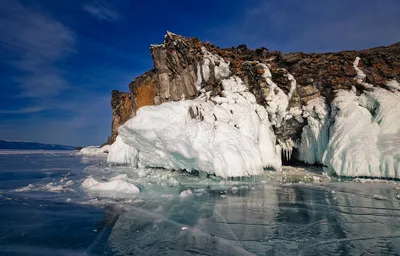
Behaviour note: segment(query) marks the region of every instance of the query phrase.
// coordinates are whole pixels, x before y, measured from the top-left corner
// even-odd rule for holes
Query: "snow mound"
[[[109,192],[123,194],[128,194],[132,195],[139,194],[140,192],[139,188],[133,184],[130,183],[124,180],[127,176],[123,176],[119,175],[119,176],[109,179],[111,180],[107,182],[100,182],[96,180],[90,176],[83,181],[82,185],[81,185],[84,190],[90,192],[96,192],[105,193]]]
[[[201,98],[193,100],[184,100],[177,102],[169,102],[156,106],[146,106],[139,109],[136,116],[132,118],[119,128],[119,138],[110,148],[108,162],[143,167],[160,167],[170,169],[183,169],[188,171],[195,170],[202,171],[222,177],[236,177],[262,174],[264,167],[271,167],[279,170],[281,166],[280,155],[275,146],[276,142],[275,136],[271,128],[266,110],[261,106],[257,104],[253,94],[247,91],[247,87],[243,83],[240,78],[234,76],[222,81],[223,88],[222,97],[218,96],[209,98],[209,94],[203,94]]]
[[[101,147],[91,146],[89,146],[81,149],[80,152],[81,155],[94,156],[105,156],[110,150],[110,145],[105,145]]]
[[[332,113],[336,114],[334,123],[331,128],[331,135],[330,140],[323,158],[323,163],[339,175],[348,176],[367,176],[376,177],[399,178],[400,162],[400,92],[391,92],[380,88],[376,88],[370,92],[366,92],[360,96],[356,96],[354,87],[352,91],[348,91],[340,90],[332,104]]]

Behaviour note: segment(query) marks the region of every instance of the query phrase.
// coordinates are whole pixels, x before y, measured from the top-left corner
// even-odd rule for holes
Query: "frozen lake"
[[[83,157],[67,151],[52,152],[48,151],[0,151],[0,255],[227,255],[400,255],[400,202],[397,198],[400,193],[400,184],[393,181],[374,181],[363,180],[340,182],[326,180],[317,167],[307,174],[296,168],[286,168],[284,173],[276,174],[267,173],[262,177],[227,181],[201,175],[197,176],[178,171],[172,172],[166,170],[150,169],[133,170],[126,167],[110,167],[104,163],[104,159]],[[89,192],[82,189],[81,184],[89,175],[102,183],[122,174],[126,182],[133,184],[140,189],[140,194],[118,193],[110,191]]]

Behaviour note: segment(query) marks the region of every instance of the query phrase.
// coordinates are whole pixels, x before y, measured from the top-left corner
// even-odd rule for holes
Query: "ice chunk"
[[[69,180],[65,183],[64,187],[74,186],[72,185],[76,184],[71,180]]]
[[[83,148],[80,150],[80,154],[84,155],[93,156],[105,156],[110,150],[110,145],[105,145],[101,147],[94,146],[90,146]]]
[[[135,185],[127,182],[122,179],[122,176],[112,178],[110,181],[106,182],[100,182],[94,179],[90,176],[82,183],[82,188],[90,192],[112,192],[124,194],[136,194],[140,193],[140,192],[139,188]]]
[[[189,188],[188,190],[185,190],[180,193],[180,197],[182,198],[186,198],[192,195],[192,192]]]

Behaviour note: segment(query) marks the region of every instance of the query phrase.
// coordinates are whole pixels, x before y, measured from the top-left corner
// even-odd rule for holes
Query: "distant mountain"
[[[14,141],[0,140],[0,149],[13,149],[34,150],[72,150],[76,147],[72,146],[64,145],[50,144],[46,144],[34,142],[16,141]]]

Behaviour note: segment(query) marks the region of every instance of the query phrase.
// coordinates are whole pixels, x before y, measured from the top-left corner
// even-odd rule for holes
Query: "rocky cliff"
[[[300,148],[311,147],[319,142],[304,141],[300,138],[308,133],[315,133],[309,123],[314,121],[320,126],[331,126],[324,121],[331,119],[332,102],[338,89],[353,90],[359,95],[375,88],[382,88],[389,91],[396,87],[400,78],[400,43],[389,46],[359,51],[345,51],[334,53],[282,53],[278,51],[270,51],[266,48],[251,50],[244,45],[223,49],[195,38],[187,38],[168,32],[164,41],[161,45],[151,45],[150,50],[154,63],[154,68],[133,80],[129,86],[130,92],[113,91],[111,100],[113,112],[112,133],[108,142],[113,144],[118,133],[118,127],[135,115],[136,111],[144,105],[158,105],[164,102],[195,98],[203,94],[209,97],[223,95],[222,79],[234,76],[241,78],[258,103],[266,108],[279,145],[289,159],[293,149],[298,159],[310,163],[320,162],[325,148],[317,149],[315,154],[320,156],[302,156]],[[326,113],[322,116],[316,109],[314,99],[321,99]]]

